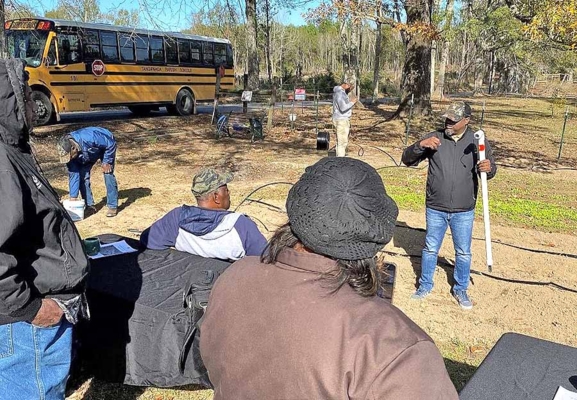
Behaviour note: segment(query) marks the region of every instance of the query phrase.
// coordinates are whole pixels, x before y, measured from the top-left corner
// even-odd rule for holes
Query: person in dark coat
[[[478,160],[478,155],[474,132],[469,126],[472,110],[468,103],[459,101],[450,105],[444,115],[445,121],[444,129],[432,132],[405,149],[402,156],[402,162],[408,166],[415,166],[425,160],[429,160],[426,190],[426,232],[425,245],[422,252],[421,274],[418,288],[411,298],[415,300],[422,300],[431,293],[433,286],[433,279],[439,253],[447,227],[450,227],[455,249],[455,261],[453,295],[460,307],[467,310],[472,308],[473,304],[467,292],[470,278],[472,233],[478,189],[478,174],[486,171],[488,180],[494,177],[497,169],[490,144],[486,141],[486,159],[482,161]]]
[[[36,107],[30,96],[31,92],[26,82],[22,60],[0,60],[0,222],[0,329],[0,398],[5,399],[64,399],[71,360],[72,326],[85,312],[84,283],[88,270],[88,263],[82,247],[82,242],[74,224],[60,203],[56,193],[40,171],[31,151],[29,138]]]
[[[69,190],[71,199],[76,199],[80,193],[85,201],[90,213],[96,212],[94,207],[95,203],[91,190],[90,177],[91,169],[97,161],[101,160],[107,195],[107,217],[113,217],[117,215],[118,201],[118,187],[116,178],[114,174],[117,145],[113,135],[109,130],[99,127],[86,127],[64,136],[58,141],[57,148],[61,159],[66,162],[69,173]]]
[[[212,291],[200,330],[200,352],[214,388],[214,399],[370,399],[457,400],[458,396],[445,368],[442,356],[429,336],[390,302],[377,296],[382,274],[375,256],[392,238],[399,209],[387,194],[381,178],[373,167],[359,160],[343,157],[328,157],[307,168],[304,174],[289,192],[286,205],[289,222],[276,231],[262,257],[246,257],[230,266],[218,279]]]

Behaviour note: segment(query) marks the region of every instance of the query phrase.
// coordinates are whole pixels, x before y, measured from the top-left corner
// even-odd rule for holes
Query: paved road
[[[121,109],[83,112],[65,113],[61,113],[61,123],[96,122],[100,121],[129,119],[135,116],[126,108]],[[238,112],[242,112],[242,104],[226,104],[219,107],[220,113]],[[198,104],[198,114],[211,114],[214,106],[205,104]],[[302,107],[314,107],[315,103],[311,101],[304,101],[301,107],[301,102],[295,102],[294,106],[296,111]],[[249,104],[249,110],[261,110],[267,106],[263,104]],[[159,112],[153,112],[150,116],[164,116],[168,115],[165,109],[161,108]],[[292,102],[284,102],[282,106],[285,110],[289,110],[292,106]],[[332,102],[320,101],[318,105],[330,105]],[[275,108],[281,108],[282,103],[276,103]]]

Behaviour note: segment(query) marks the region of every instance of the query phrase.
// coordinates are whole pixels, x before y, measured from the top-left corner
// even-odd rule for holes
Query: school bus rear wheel
[[[175,106],[177,114],[183,116],[187,116],[192,114],[194,110],[194,98],[192,94],[189,90],[185,89],[181,89],[178,93],[176,98],[176,102]]]
[[[36,102],[37,108],[37,125],[45,125],[49,123],[54,121],[55,118],[54,109],[47,95],[42,92],[38,91],[33,91],[31,95],[32,100]]]

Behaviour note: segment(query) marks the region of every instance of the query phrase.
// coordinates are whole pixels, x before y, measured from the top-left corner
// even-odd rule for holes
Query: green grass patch
[[[563,232],[577,232],[577,210],[566,207],[529,199],[515,198],[504,198],[496,196],[490,200],[490,213],[516,225],[536,229],[544,229]]]
[[[496,177],[489,182],[489,202],[492,221],[500,225],[566,233],[577,233],[577,200],[574,195],[577,191],[577,183],[569,179],[561,182],[556,181],[553,175],[534,172],[508,170],[501,168]],[[424,212],[425,201],[426,170],[403,168],[388,168],[380,171],[388,193],[397,203],[401,209],[419,212]],[[481,192],[479,191],[476,213],[478,217],[482,217],[482,209]]]

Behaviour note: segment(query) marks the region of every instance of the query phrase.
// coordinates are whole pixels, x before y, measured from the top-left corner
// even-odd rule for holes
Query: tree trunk
[[[0,58],[7,58],[7,50],[5,46],[6,44],[4,27],[5,19],[5,0],[0,0]]]
[[[257,90],[259,87],[259,64],[257,44],[257,31],[256,8],[256,0],[246,0],[247,39],[247,61],[248,79],[247,90]]]
[[[340,22],[340,34],[342,50],[343,78],[343,82],[352,82],[355,86],[355,93],[358,89],[357,81],[358,79],[357,73],[358,69],[358,26],[355,22],[345,18]],[[350,30],[346,29],[350,23]]]
[[[272,84],[272,74],[271,51],[271,40],[270,35],[271,31],[270,16],[270,0],[265,0],[265,13],[266,21],[265,30],[266,48],[265,50],[267,66],[268,81]]]
[[[437,52],[437,41],[433,40],[431,44],[431,54],[430,81],[430,98],[432,98],[434,93],[435,73],[436,64]]]
[[[382,36],[381,32],[382,24],[379,22],[377,22],[376,31],[375,50],[375,54],[373,76],[373,90],[372,103],[375,103],[377,101],[379,94],[379,85],[380,63],[380,57],[382,42]],[[379,7],[379,17],[381,14],[381,7]]]
[[[494,75],[495,71],[495,64],[496,60],[494,51],[491,51],[490,71],[489,82],[488,90],[488,94],[492,94],[493,84]]]
[[[416,115],[430,115],[432,111],[430,97],[431,41],[418,32],[408,35],[408,40],[405,62],[403,68],[403,73],[401,85],[402,97],[401,103],[394,116],[404,116],[408,114],[410,103],[411,95],[414,95],[414,100],[413,113]],[[417,23],[430,25],[433,0],[416,0],[404,3],[407,17],[407,24],[412,25]]]
[[[438,86],[439,99],[442,101],[444,96],[445,74],[446,72],[446,66],[448,61],[449,51],[449,42],[446,38],[443,42],[443,47],[439,69]],[[446,8],[446,18],[444,26],[444,31],[447,32],[451,27],[453,15],[453,10],[454,0],[448,0]]]

